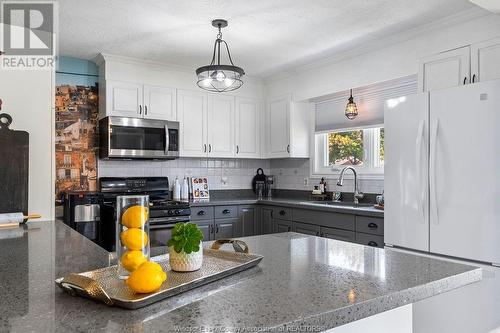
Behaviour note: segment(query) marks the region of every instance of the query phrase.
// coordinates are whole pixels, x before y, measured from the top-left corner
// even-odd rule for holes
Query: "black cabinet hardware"
[[[475,83],[475,79],[476,75],[475,73],[472,78],[472,83]]]
[[[467,80],[467,77],[465,77],[463,81],[464,86],[465,85]]]
[[[139,105],[139,113],[141,116],[142,112],[142,105]]]
[[[147,115],[147,106],[144,106],[145,111],[145,115]]]
[[[230,212],[230,210],[226,209],[225,209],[221,212],[224,214],[229,214]]]
[[[287,153],[290,153],[290,145],[287,145]]]
[[[202,210],[198,212],[197,215],[202,216],[206,214],[205,211]]]
[[[207,151],[207,146],[208,145],[204,144],[204,153],[208,152]]]
[[[283,210],[282,210],[278,213],[282,216],[286,214],[287,213]]]
[[[378,225],[374,223],[369,223],[368,226],[370,229],[377,229],[378,227]]]
[[[237,144],[236,149],[236,153],[239,154],[239,147]]]
[[[209,153],[210,153],[212,149],[211,144],[209,144]]]
[[[373,241],[369,241],[368,244],[370,246],[378,247],[376,246],[378,246],[377,242]]]

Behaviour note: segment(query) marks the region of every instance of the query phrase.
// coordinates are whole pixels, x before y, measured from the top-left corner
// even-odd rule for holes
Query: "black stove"
[[[99,179],[101,200],[101,219],[99,237],[99,243],[102,247],[111,252],[115,251],[116,237],[116,197],[123,195],[149,195],[150,207],[150,243],[151,247],[156,247],[165,246],[170,238],[171,231],[176,223],[181,222],[188,222],[190,219],[191,210],[188,202],[177,201],[171,200],[169,188],[169,182],[167,177],[136,177],[128,178],[104,177]]]

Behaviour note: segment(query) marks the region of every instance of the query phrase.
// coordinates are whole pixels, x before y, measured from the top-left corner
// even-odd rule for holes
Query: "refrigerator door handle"
[[[421,223],[425,223],[424,205],[423,200],[422,190],[421,188],[422,184],[421,167],[421,163],[422,153],[421,155],[423,137],[424,131],[424,120],[421,120],[417,131],[416,146],[416,156],[415,154],[416,162],[416,171],[417,175],[416,179],[417,183],[416,189],[417,195],[417,200],[419,207],[419,211],[421,215]]]
[[[437,154],[437,144],[439,129],[439,118],[436,118],[436,123],[434,133],[433,147],[433,151],[431,156],[432,160],[431,167],[432,169],[430,173],[431,175],[430,183],[432,187],[433,195],[433,200],[435,215],[434,224],[437,225],[439,224],[439,213],[438,206],[437,191],[436,176]]]

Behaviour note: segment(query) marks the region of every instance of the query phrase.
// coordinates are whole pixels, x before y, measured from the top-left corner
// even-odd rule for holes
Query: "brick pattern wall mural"
[[[65,191],[96,191],[97,180],[98,118],[98,91],[97,86],[65,85],[56,86],[56,122],[55,126],[56,132],[56,197],[60,198]]]

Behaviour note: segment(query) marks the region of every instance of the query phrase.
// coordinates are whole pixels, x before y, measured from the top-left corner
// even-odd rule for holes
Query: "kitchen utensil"
[[[0,191],[1,195],[0,206],[0,213],[22,212],[28,215],[28,184],[29,162],[29,132],[13,130],[9,128],[12,122],[12,117],[6,113],[0,113]],[[0,111],[1,109],[1,98],[0,100]]]
[[[262,168],[258,168],[255,175],[252,180],[252,188],[255,194],[258,194],[256,185],[258,180],[259,181],[265,182],[266,180],[266,176]]]
[[[55,283],[69,294],[82,296],[103,302],[107,304],[130,309],[137,309],[172,296],[185,292],[197,287],[229,276],[255,266],[264,258],[260,255],[243,253],[249,249],[245,242],[233,240],[218,240],[210,249],[204,248],[203,253],[204,257],[202,267],[197,271],[185,273],[175,272],[170,269],[168,254],[150,258],[155,262],[159,263],[168,276],[159,291],[147,294],[136,294],[121,280],[116,277],[116,266],[112,266],[77,274],[71,274],[66,277],[56,279]],[[218,249],[224,242],[230,242],[235,250],[244,252],[233,252]]]
[[[25,215],[24,214],[20,212],[15,212],[17,213],[4,213],[0,214],[0,226],[4,224],[12,224],[12,223],[16,224],[23,223],[30,219],[34,219],[41,218],[41,215],[37,214],[33,214]]]

